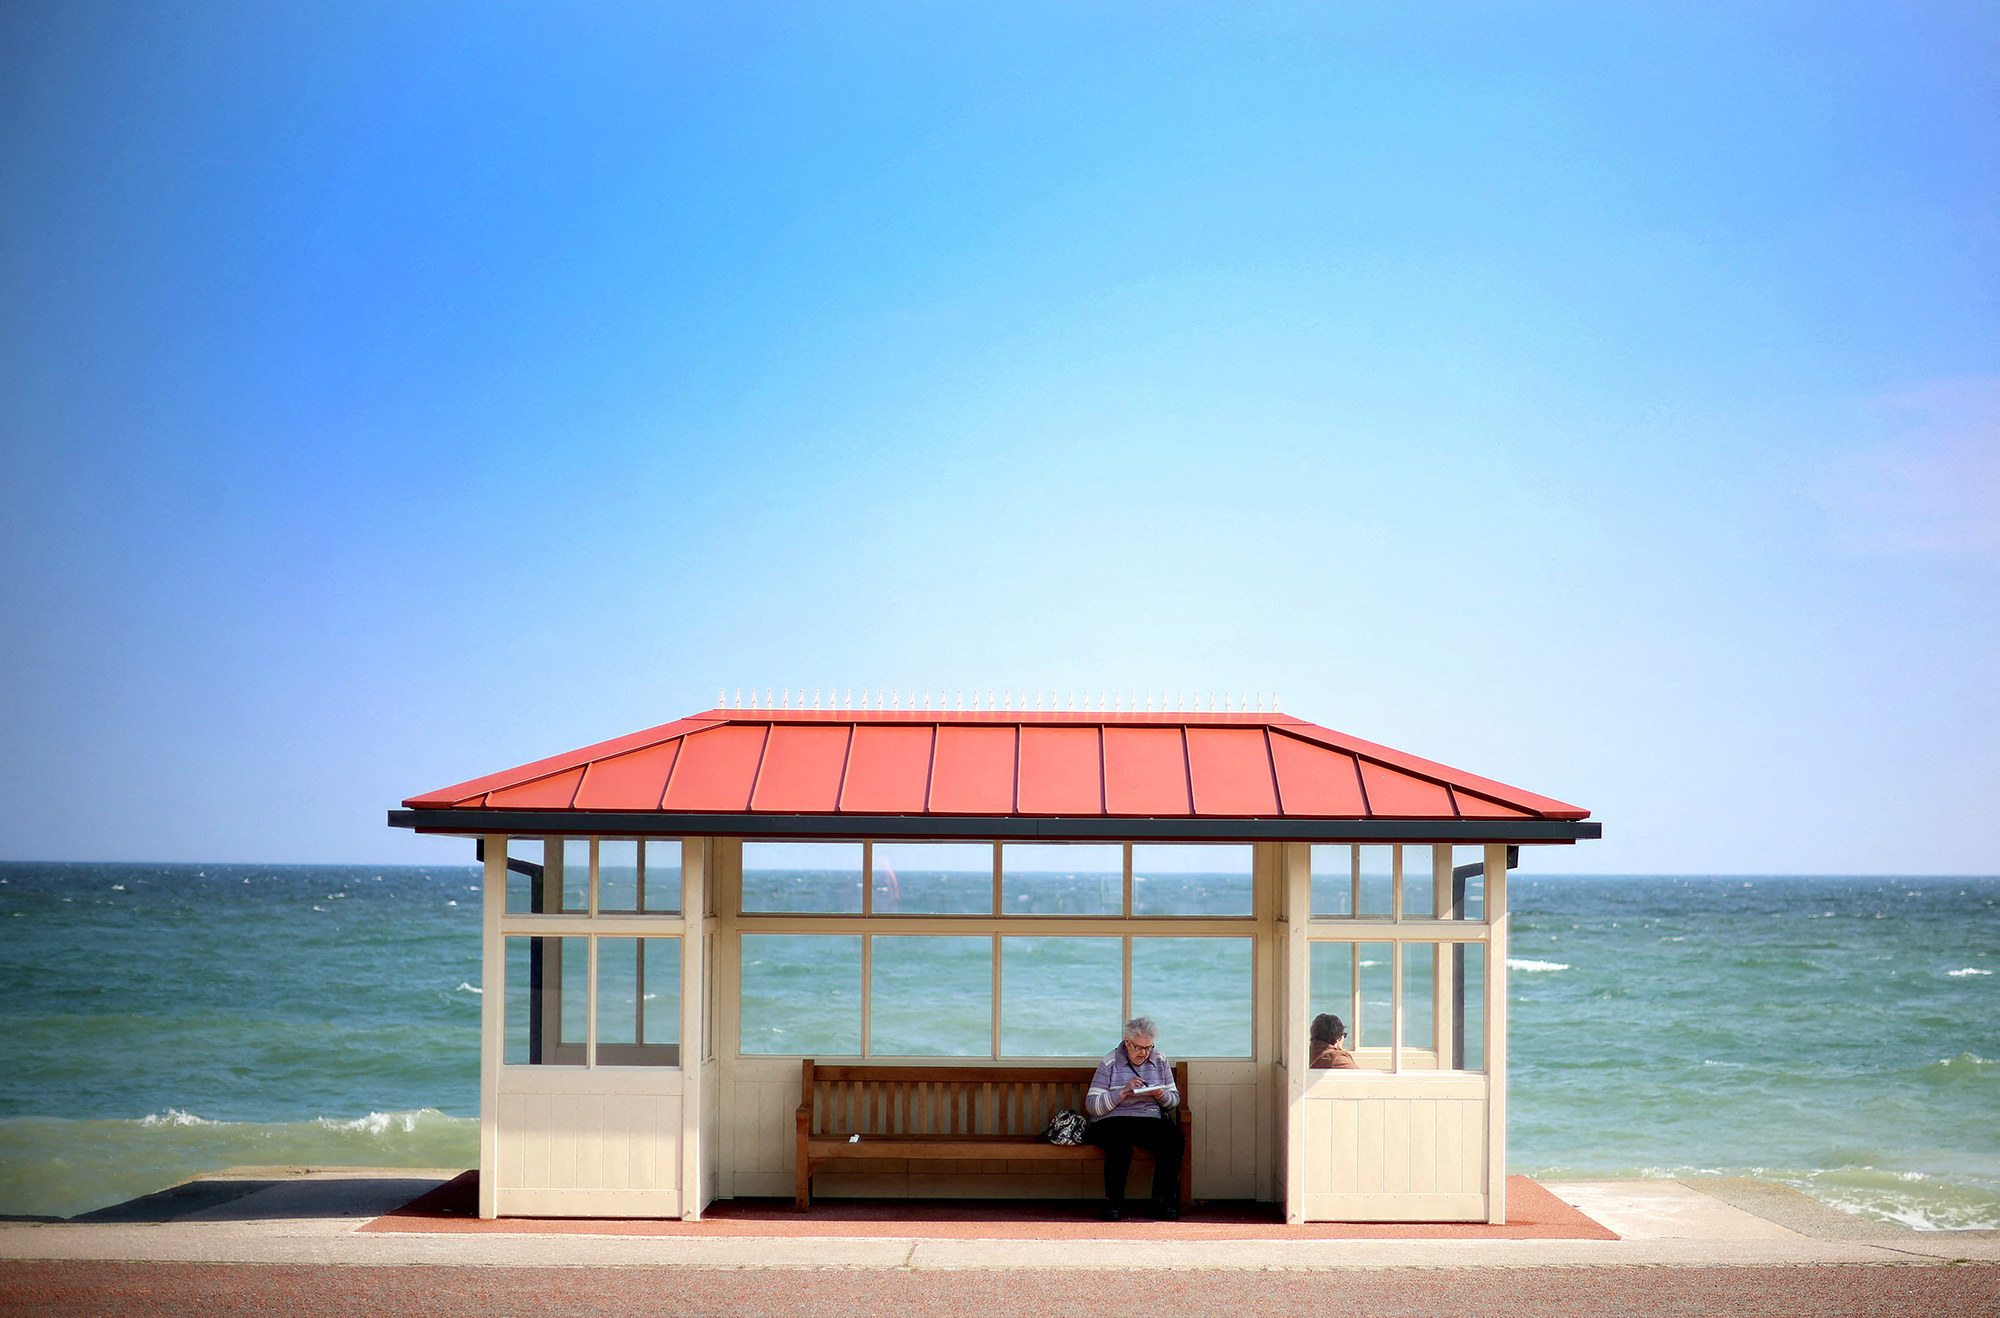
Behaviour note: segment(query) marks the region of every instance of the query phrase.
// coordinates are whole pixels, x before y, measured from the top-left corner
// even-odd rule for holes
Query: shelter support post
[[[681,1105],[680,1158],[681,1218],[685,1221],[699,1221],[705,1204],[706,1162],[710,1154],[703,1139],[706,1072],[704,1026],[707,1009],[704,974],[708,839],[687,837],[682,843],[682,919],[680,1061],[684,1079]]]
[[[1485,846],[1485,914],[1491,927],[1486,955],[1485,1001],[1488,1086],[1487,1176],[1488,1222],[1495,1224],[1506,1223],[1508,1029],[1507,1024],[1507,865],[1509,848],[1505,844]]]
[[[1308,974],[1309,948],[1307,939],[1311,902],[1311,847],[1306,844],[1286,844],[1282,870],[1284,897],[1281,912],[1283,918],[1285,1010],[1280,1014],[1284,1027],[1279,1056],[1284,1069],[1285,1213],[1288,1224],[1305,1221],[1305,1089],[1310,1078],[1308,1044],[1310,1018]]]
[[[499,1075],[502,1056],[505,970],[505,949],[500,926],[506,903],[508,838],[503,833],[485,836],[482,897],[481,1046],[479,1161],[479,1215],[486,1220],[497,1217],[499,1126]]]

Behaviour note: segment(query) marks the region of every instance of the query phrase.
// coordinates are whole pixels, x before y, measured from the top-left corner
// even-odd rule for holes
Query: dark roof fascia
[[[768,814],[518,810],[435,808],[389,810],[388,825],[422,832],[471,836],[480,834],[642,836],[719,836],[816,839],[869,838],[1077,841],[1244,841],[1564,844],[1602,837],[1599,821],[1528,819],[1497,820],[1291,819]]]

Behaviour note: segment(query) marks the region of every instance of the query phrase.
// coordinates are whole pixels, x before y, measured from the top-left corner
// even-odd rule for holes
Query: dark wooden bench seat
[[[1053,1145],[1040,1139],[1050,1119],[1062,1109],[1084,1112],[1084,1097],[1094,1070],[1090,1067],[972,1067],[849,1065],[820,1066],[810,1059],[803,1061],[802,1100],[796,1112],[796,1207],[809,1208],[813,1173],[829,1162],[869,1159],[932,1161],[1007,1159],[1058,1162],[1098,1162],[1105,1154],[1093,1145]],[[1183,1101],[1176,1113],[1185,1148],[1179,1178],[1180,1207],[1190,1207],[1193,1140],[1185,1062],[1172,1068]],[[1135,1152],[1135,1181],[1148,1154]]]

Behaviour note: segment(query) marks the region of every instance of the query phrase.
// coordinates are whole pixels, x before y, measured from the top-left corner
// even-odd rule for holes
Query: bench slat
[[[927,1137],[879,1138],[871,1140],[865,1136],[858,1144],[843,1139],[810,1141],[807,1151],[815,1162],[839,1159],[873,1159],[1044,1160],[1100,1160],[1104,1152],[1092,1145],[1056,1145],[1035,1141],[993,1137],[982,1139],[939,1139]],[[1135,1150],[1135,1161],[1149,1157],[1144,1150]]]

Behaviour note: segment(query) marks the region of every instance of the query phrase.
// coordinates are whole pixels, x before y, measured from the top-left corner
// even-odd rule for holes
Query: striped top
[[[1085,1097],[1086,1113],[1092,1122],[1112,1115],[1155,1117],[1164,1109],[1178,1108],[1181,1098],[1173,1074],[1171,1061],[1157,1049],[1137,1068],[1132,1065],[1122,1043],[1101,1060],[1096,1069]],[[1114,1106],[1119,1091],[1135,1076],[1143,1086],[1165,1086],[1165,1095],[1145,1096],[1135,1094]]]

